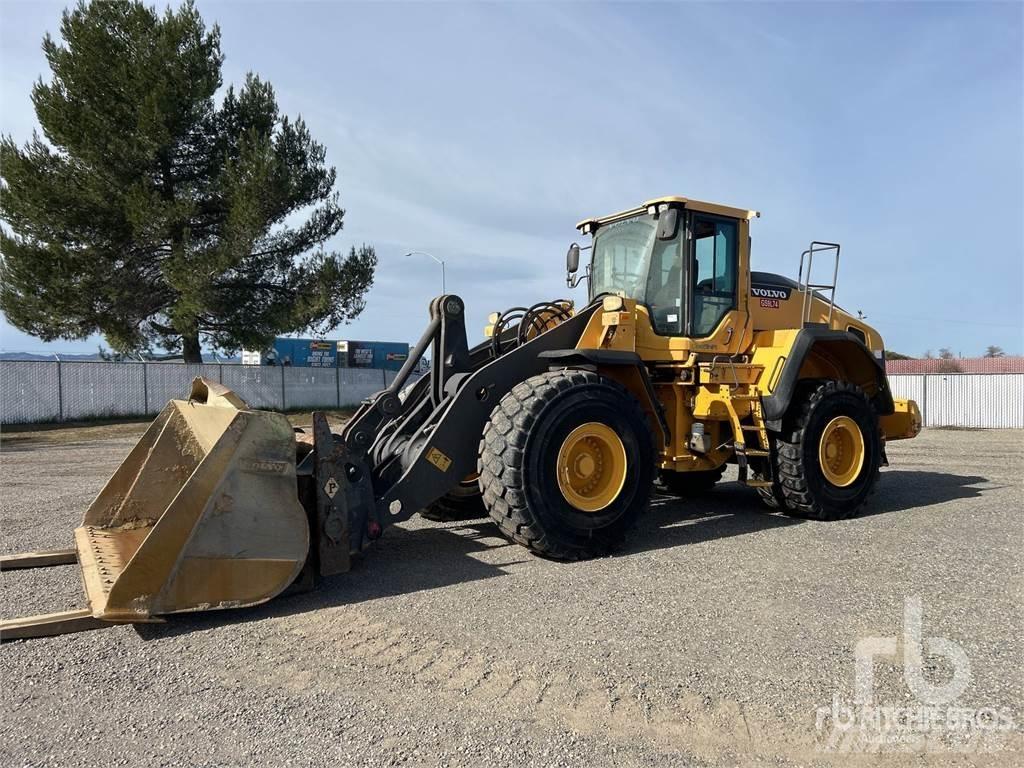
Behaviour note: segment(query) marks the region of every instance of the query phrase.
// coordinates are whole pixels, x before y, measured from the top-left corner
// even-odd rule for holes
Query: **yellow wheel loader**
[[[0,638],[11,639],[86,629],[112,622],[155,621],[174,613],[259,604],[287,590],[310,589],[323,576],[348,571],[351,558],[392,524],[420,512],[435,519],[489,515],[507,537],[546,557],[568,560],[604,555],[619,544],[642,513],[655,486],[674,494],[695,494],[714,486],[729,463],[770,508],[791,515],[825,521],[852,516],[866,503],[886,462],[886,441],[917,436],[922,422],[915,402],[893,399],[885,374],[883,341],[876,331],[834,304],[840,245],[813,241],[802,255],[797,280],[750,270],[750,210],[667,196],[577,226],[593,243],[568,249],[567,284],[588,283],[586,305],[556,299],[491,315],[483,343],[468,346],[462,299],[446,294],[431,301],[429,325],[390,387],[366,399],[339,434],[332,434],[323,415],[316,413],[311,434],[294,434],[284,416],[249,409],[237,396],[217,384],[197,379],[189,399],[168,404],[95,500],[75,534],[75,549],[0,558],[3,570],[78,561],[83,574],[88,609],[0,622]],[[429,349],[430,373],[412,383],[412,373]],[[811,271],[825,259],[828,277],[816,283]],[[586,250],[590,263],[580,271],[580,257]]]

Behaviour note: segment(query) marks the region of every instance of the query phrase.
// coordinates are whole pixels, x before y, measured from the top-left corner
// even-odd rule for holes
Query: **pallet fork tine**
[[[0,572],[6,571],[63,565],[77,563],[77,552],[75,548],[67,549],[32,552],[0,556]]]
[[[101,628],[112,624],[93,617],[91,609],[85,608],[4,620],[0,621],[0,642],[58,635]],[[77,563],[77,553],[75,549],[61,549],[63,550],[40,551],[0,556],[0,571],[5,571],[50,567]]]
[[[0,621],[0,643],[10,641],[67,634],[113,626],[113,622],[95,618],[90,609],[85,608]]]

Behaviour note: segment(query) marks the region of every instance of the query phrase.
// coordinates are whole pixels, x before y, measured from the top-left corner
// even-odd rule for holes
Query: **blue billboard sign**
[[[272,355],[268,353],[264,362],[279,365],[305,367],[336,367],[337,361],[336,342],[325,340],[277,338],[273,341]]]
[[[409,354],[409,345],[405,343],[392,342],[338,341],[339,357],[339,366],[358,368],[369,368],[389,370],[399,370],[408,358]]]
[[[374,369],[399,370],[408,358],[409,348],[408,343],[368,341],[340,341],[317,339],[296,339],[279,337],[274,340],[272,347],[264,352],[244,351],[242,356],[244,364],[253,364],[324,368],[345,367]]]

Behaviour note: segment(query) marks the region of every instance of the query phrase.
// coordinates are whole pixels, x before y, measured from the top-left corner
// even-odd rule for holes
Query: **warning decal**
[[[431,447],[428,451],[426,455],[427,460],[443,472],[447,471],[451,463],[451,458],[435,447]]]

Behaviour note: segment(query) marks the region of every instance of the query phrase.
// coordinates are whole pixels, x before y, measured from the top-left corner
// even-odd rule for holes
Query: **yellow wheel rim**
[[[598,422],[588,422],[574,429],[565,439],[559,451],[556,462],[558,485],[565,499],[576,509],[586,512],[597,512],[609,506],[619,495],[625,482],[627,465],[626,450],[620,438],[610,427]]]
[[[830,483],[838,487],[846,487],[852,484],[859,475],[863,467],[865,456],[865,446],[862,433],[854,420],[846,416],[838,416],[827,424],[822,434],[819,446],[819,462],[825,477]]]

